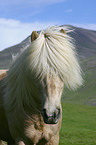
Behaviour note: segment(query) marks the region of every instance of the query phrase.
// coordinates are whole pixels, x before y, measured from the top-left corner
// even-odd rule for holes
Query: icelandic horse
[[[80,66],[78,62],[77,56],[73,40],[68,34],[72,31],[66,27],[53,26],[41,31],[39,35],[35,30],[32,34],[31,39],[32,43],[26,50],[22,52],[12,65],[8,72],[6,77],[2,81],[2,90],[0,90],[1,94],[1,100],[3,100],[3,104],[4,114],[4,124],[1,124],[2,132],[1,136],[4,135],[1,139],[7,136],[6,134],[10,134],[9,137],[9,142],[17,145],[59,145],[59,132],[61,127],[62,117],[61,97],[64,86],[74,90],[82,85],[82,75]],[[7,132],[3,134],[4,125],[6,130],[7,127]]]

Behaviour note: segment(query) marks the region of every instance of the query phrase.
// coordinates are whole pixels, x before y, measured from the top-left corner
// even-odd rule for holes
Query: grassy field
[[[77,103],[77,105],[66,103],[62,103],[63,113],[62,123],[62,127],[60,133],[60,145],[96,145],[96,107],[83,105],[78,105]]]

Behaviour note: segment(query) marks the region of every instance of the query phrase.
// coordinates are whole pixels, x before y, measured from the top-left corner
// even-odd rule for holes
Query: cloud
[[[2,18],[1,20],[0,18],[0,52],[3,49],[11,46],[21,42],[23,40],[30,35],[33,30],[38,30],[36,31],[41,30],[47,28],[49,26],[54,25],[54,21],[53,23],[51,22],[47,23],[49,22],[44,22],[40,23],[42,22],[27,23],[23,23],[19,21],[11,19],[6,19]]]
[[[67,9],[63,11],[66,13],[71,13],[72,11],[72,9]]]

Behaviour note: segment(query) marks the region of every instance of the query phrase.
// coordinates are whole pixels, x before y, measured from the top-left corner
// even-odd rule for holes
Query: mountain
[[[75,40],[76,45],[79,59],[83,73],[84,82],[82,87],[76,91],[70,91],[66,88],[65,88],[62,96],[62,101],[70,103],[83,104],[96,106],[96,31],[89,30],[72,26],[68,26],[70,27],[75,30],[73,31],[75,32],[69,33]],[[31,44],[31,40],[30,36],[25,39],[25,40],[18,44],[14,46],[8,48],[0,52],[0,67],[1,69],[8,68],[12,62],[12,57],[16,57],[14,56],[19,53],[24,49],[25,49]]]
[[[11,47],[7,48],[0,52],[0,68],[2,69],[7,68],[8,69],[9,68],[11,63],[12,63],[12,55],[14,57],[15,56],[22,51],[22,50],[27,48],[31,43],[31,37],[30,36],[25,39],[25,40],[18,44]]]
[[[89,30],[75,27],[71,27],[74,29],[74,33],[71,34],[71,36],[75,39],[77,47],[78,53],[80,57],[80,58],[84,59],[82,58],[86,58],[96,55],[96,31]]]
[[[70,33],[70,35],[75,39],[78,55],[79,53],[79,58],[82,59],[90,57],[95,55],[96,53],[96,31],[89,30],[75,27],[71,26],[68,26],[73,29],[74,29],[74,32]],[[27,47],[31,44],[31,41],[30,36],[25,39],[25,40],[18,44],[14,46],[7,48],[0,52],[0,68],[9,68],[10,65],[12,61],[12,55],[14,58],[14,54],[15,55]]]

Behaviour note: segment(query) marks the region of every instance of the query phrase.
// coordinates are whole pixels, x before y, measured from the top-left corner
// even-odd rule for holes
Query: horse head
[[[56,124],[60,118],[61,116],[62,111],[61,108],[61,97],[63,89],[64,84],[63,82],[58,75],[51,75],[49,74],[51,73],[47,74],[41,82],[40,84],[41,88],[40,86],[40,91],[42,95],[40,95],[41,103],[42,106],[41,113],[43,117],[45,123],[48,124]],[[35,40],[39,37],[39,34],[35,31],[33,31],[31,35],[31,42]],[[61,32],[65,33],[66,32],[62,29],[61,28]],[[47,34],[44,34],[45,39],[47,36]]]
[[[69,64],[66,64],[66,66],[63,66],[63,64],[67,62],[66,58],[63,59],[65,59],[63,63],[60,61],[62,63],[62,66],[59,65],[57,61],[58,61],[56,58],[56,61],[54,55],[56,51],[56,54],[57,58],[62,59],[63,61],[62,54],[59,57],[58,52],[59,50],[54,51],[51,49],[51,54],[52,54],[54,58],[48,58],[51,56],[48,51],[48,54],[47,54],[45,49],[50,49],[51,47],[50,48],[50,44],[52,44],[52,42],[53,38],[51,41],[50,33],[45,32],[45,34],[43,31],[42,37],[47,43],[46,45],[44,41],[43,45],[42,50],[44,54],[42,56],[41,59],[43,60],[41,64],[41,67],[44,66],[42,73],[43,76],[44,72],[45,74],[39,86],[40,86],[40,95],[41,93],[40,97],[42,104],[42,110],[41,110],[43,118],[45,123],[50,124],[56,124],[60,118],[61,114],[61,97],[63,89],[64,84],[64,80],[67,85],[69,78],[66,80],[66,76],[64,79],[63,80],[59,73],[54,73],[52,73],[52,69],[50,74],[50,67],[49,70],[46,68],[47,64],[49,68],[52,64],[52,68],[54,65],[53,72],[54,72],[55,68],[57,67],[61,69],[63,68],[61,67],[65,67],[65,71],[69,69],[68,67],[70,67],[70,65],[69,59],[68,62]],[[35,31],[33,31],[31,36],[31,40],[34,44],[34,40],[35,42],[37,38],[38,40],[39,34]],[[64,29],[61,29],[60,32],[61,34],[59,35],[63,36],[63,34],[66,38],[66,33]],[[66,52],[64,52],[63,57],[66,57]],[[67,76],[65,73],[65,72],[62,71],[62,73]],[[76,61],[75,62],[73,57],[74,65]],[[69,75],[70,73],[71,72],[71,68],[69,73],[68,71]],[[48,57],[47,62],[46,59],[46,57]],[[37,72],[39,72],[40,69],[39,68]],[[79,67],[77,66],[78,71],[79,69]],[[45,59],[42,59],[44,56],[45,58]],[[41,45],[40,43],[38,46]],[[55,72],[58,71],[57,69]],[[54,34],[53,36],[54,39]],[[43,39],[41,42],[42,43]],[[60,46],[62,43],[61,41],[61,43]],[[54,45],[55,47],[55,42]],[[54,50],[53,46],[52,47]],[[61,53],[62,53],[63,52],[59,52]],[[53,59],[54,59],[54,60],[50,60]],[[70,80],[70,82],[69,85],[71,82]],[[54,33],[54,31],[52,32]],[[47,46],[48,44],[49,46]],[[68,57],[70,57],[69,55]],[[37,61],[33,61],[35,62]],[[35,67],[35,63],[34,64]],[[49,62],[49,66],[48,64]],[[47,73],[45,73],[46,71]],[[70,77],[70,75],[69,76],[68,77]],[[74,83],[73,81],[72,83]],[[70,52],[71,54],[71,51]]]

